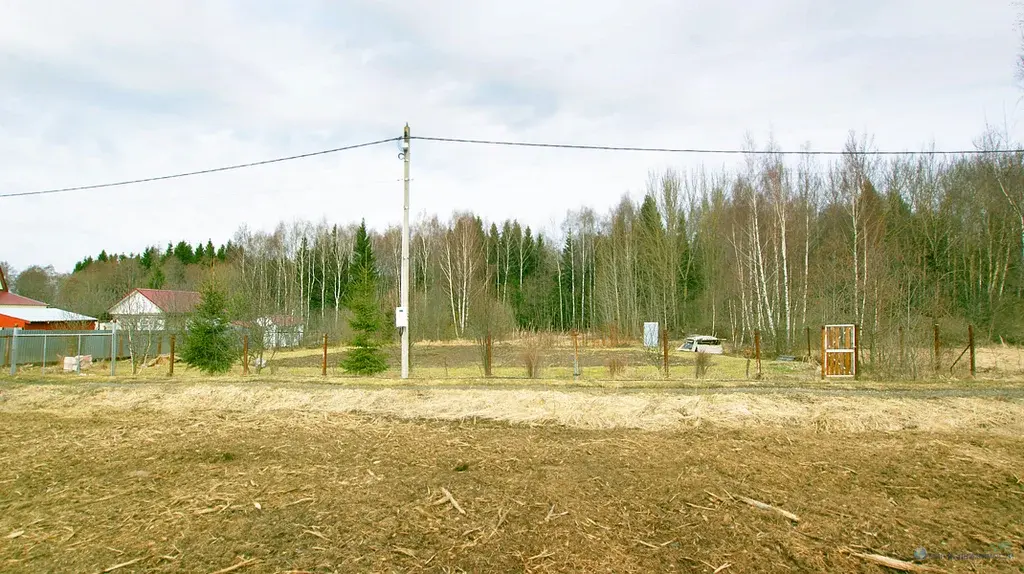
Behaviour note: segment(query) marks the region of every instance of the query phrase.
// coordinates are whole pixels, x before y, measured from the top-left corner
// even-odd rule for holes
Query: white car
[[[714,354],[723,354],[723,347],[720,339],[712,336],[698,336],[687,337],[684,342],[677,350],[685,352],[696,352]]]

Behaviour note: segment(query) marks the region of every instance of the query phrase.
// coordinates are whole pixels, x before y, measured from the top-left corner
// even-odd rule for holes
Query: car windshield
[[[691,339],[687,339],[684,343],[683,348],[683,350],[692,350],[694,345],[695,341]]]

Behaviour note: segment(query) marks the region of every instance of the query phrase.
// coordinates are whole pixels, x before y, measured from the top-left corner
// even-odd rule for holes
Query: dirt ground
[[[622,394],[607,392],[408,390],[165,384],[73,386],[0,383],[0,570],[7,572],[708,572],[885,572],[860,555],[875,554],[906,560],[925,549],[921,566],[949,572],[1019,572],[1024,564],[1024,400],[1012,398],[928,398]],[[777,507],[796,516],[751,506],[743,497]]]

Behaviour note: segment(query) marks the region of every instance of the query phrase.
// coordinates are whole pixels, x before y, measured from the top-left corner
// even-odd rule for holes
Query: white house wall
[[[163,315],[162,311],[151,301],[140,293],[135,291],[111,308],[110,315]]]
[[[116,320],[120,317],[132,316],[138,318],[137,329],[145,331],[164,331],[165,325],[164,313],[151,301],[140,293],[135,291],[111,308],[110,313]]]

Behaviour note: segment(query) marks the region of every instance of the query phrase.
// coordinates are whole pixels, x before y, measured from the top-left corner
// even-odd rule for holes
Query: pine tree
[[[148,247],[142,254],[139,259],[140,264],[145,270],[150,270],[159,255],[155,247]]]
[[[387,369],[386,357],[381,348],[380,333],[384,322],[377,296],[377,273],[375,259],[366,229],[364,220],[357,231],[350,278],[348,307],[354,315],[349,324],[355,334],[350,344],[353,348],[341,363],[342,368],[350,373],[369,375],[379,373]]]
[[[188,265],[194,262],[194,252],[192,246],[182,240],[174,247],[173,255],[184,265]]]
[[[152,268],[147,284],[148,287],[152,289],[161,289],[166,282],[166,278],[162,270],[161,266],[157,265]]]
[[[185,363],[208,374],[222,373],[229,370],[236,357],[234,339],[226,312],[227,302],[226,294],[211,284],[203,286],[200,303],[191,317],[184,341],[182,357]]]

